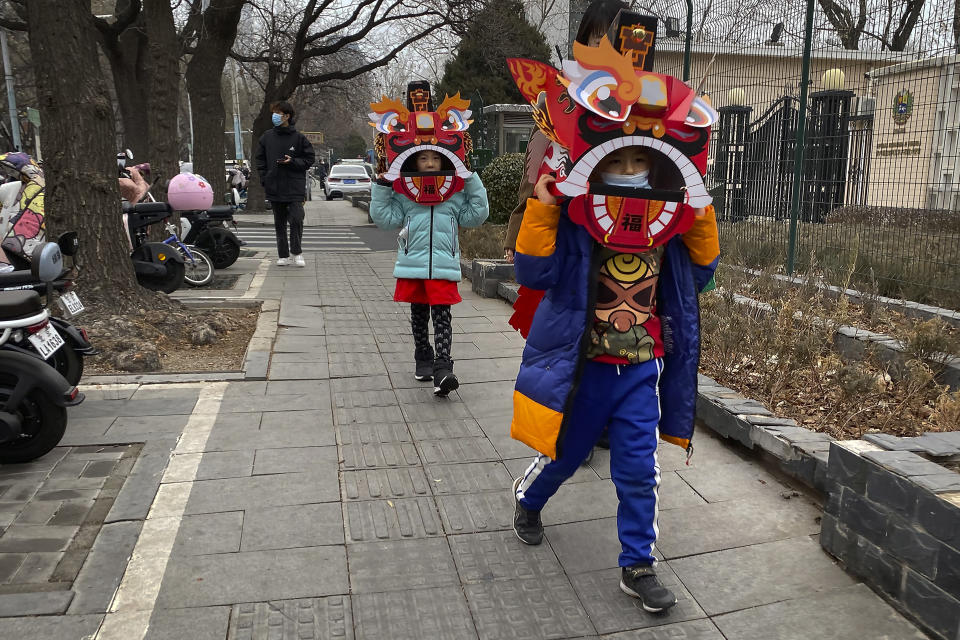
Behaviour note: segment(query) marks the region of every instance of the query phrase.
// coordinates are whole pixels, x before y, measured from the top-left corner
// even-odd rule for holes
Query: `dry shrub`
[[[902,435],[915,435],[924,431],[958,429],[956,413],[960,411],[960,394],[949,394],[936,382],[934,369],[922,356],[945,349],[942,333],[935,324],[922,323],[916,330],[908,362],[893,370],[887,360],[868,349],[863,359],[852,359],[839,352],[834,345],[834,328],[861,313],[849,300],[827,301],[811,279],[800,286],[786,287],[766,274],[755,275],[723,269],[718,276],[719,290],[701,297],[703,349],[701,363],[704,373],[750,397],[758,399],[780,415],[796,419],[799,423],[839,438],[861,437],[864,432],[880,431]],[[738,302],[735,293],[768,303],[769,309]]]
[[[506,225],[500,225],[487,223],[475,228],[461,228],[459,236],[461,255],[463,259],[470,260],[477,258],[498,259],[504,256],[504,240],[506,232]]]

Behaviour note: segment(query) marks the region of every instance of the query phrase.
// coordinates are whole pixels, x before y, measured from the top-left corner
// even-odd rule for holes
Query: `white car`
[[[331,200],[336,196],[344,196],[348,194],[369,193],[371,189],[371,179],[362,165],[344,164],[338,164],[331,168],[324,183],[324,190],[327,201]]]

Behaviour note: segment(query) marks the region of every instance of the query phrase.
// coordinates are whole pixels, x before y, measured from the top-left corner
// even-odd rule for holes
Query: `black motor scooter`
[[[226,226],[231,223],[236,229],[236,224],[233,217],[233,207],[229,205],[212,206],[204,211],[181,211],[181,218],[186,220],[189,224],[189,229],[183,240],[184,244],[198,247],[210,257],[215,269],[219,270],[224,269],[234,264],[239,257],[242,243],[236,235]]]
[[[61,440],[67,425],[67,407],[76,405],[83,401],[84,395],[38,355],[21,353],[0,349],[0,464],[24,463],[35,459],[52,450]],[[49,318],[38,293],[29,290],[0,293],[0,347],[7,341],[14,330],[24,329],[38,335],[49,326]]]
[[[127,229],[132,248],[131,256],[138,282],[148,289],[170,293],[176,291],[183,284],[185,272],[185,259],[176,248],[163,243],[150,241],[148,235],[149,226],[162,222],[174,213],[167,202],[148,202],[136,204],[123,203],[123,208]]]
[[[33,291],[46,295],[45,305],[49,308],[54,290],[60,294],[59,301],[65,314],[71,318],[82,312],[85,308],[76,293],[71,290],[79,268],[75,261],[71,268],[64,266],[62,256],[75,256],[79,245],[76,232],[68,232],[59,237],[56,244],[45,243],[36,249],[30,262],[24,261],[18,256],[11,257],[17,270],[0,274],[0,291]],[[83,357],[97,354],[84,329],[73,325],[68,319],[50,316],[49,325],[61,337],[61,343],[52,351],[40,352],[31,333],[22,330],[14,331],[0,349],[40,355],[73,385],[78,384],[82,376],[84,367]],[[47,280],[40,278],[40,261],[46,261],[48,268],[42,274]]]

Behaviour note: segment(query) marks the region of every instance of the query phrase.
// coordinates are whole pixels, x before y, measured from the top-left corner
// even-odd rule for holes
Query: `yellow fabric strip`
[[[535,257],[544,257],[551,256],[555,251],[557,230],[560,214],[560,205],[546,205],[531,197],[527,202],[516,244],[516,251],[525,255]]]
[[[692,260],[695,264],[703,266],[709,264],[718,257],[720,253],[718,231],[715,210],[712,204],[706,207],[704,216],[696,218],[690,230],[683,234],[683,242],[687,247]]]
[[[524,443],[551,459],[556,459],[556,447],[563,414],[538,403],[519,392],[514,390],[514,413],[511,428],[511,437]]]
[[[687,449],[690,443],[690,439],[685,439],[661,434],[660,438],[666,442],[679,446],[685,450]]]

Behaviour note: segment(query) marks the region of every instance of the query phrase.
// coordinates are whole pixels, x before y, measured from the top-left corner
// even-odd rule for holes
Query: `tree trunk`
[[[148,95],[150,116],[148,123],[149,159],[154,177],[161,178],[152,191],[155,199],[166,201],[166,183],[179,172],[179,134],[177,121],[180,93],[179,59],[180,47],[169,0],[145,0],[143,8],[148,44],[149,61],[147,65],[147,83],[143,88]]]
[[[204,12],[200,38],[193,56],[188,64],[186,74],[187,88],[191,101],[194,126],[194,171],[209,180],[217,193],[221,192],[225,183],[224,149],[225,109],[221,92],[221,80],[226,60],[237,34],[237,29],[245,0],[212,0],[208,10]]]
[[[100,74],[96,32],[91,17],[89,0],[28,0],[30,46],[35,66],[38,98],[47,144],[45,159],[47,226],[50,237],[67,230],[78,230],[81,238],[78,260],[83,267],[79,279],[85,298],[115,305],[118,311],[140,299],[140,289],[136,282],[121,222],[115,160],[115,120],[105,80]]]
[[[954,12],[952,25],[952,29],[954,41],[955,52],[960,55],[960,0],[955,0],[954,7]]]
[[[125,30],[119,37],[101,37],[104,52],[110,65],[123,127],[122,147],[131,149],[137,162],[146,161],[148,152],[148,128],[149,114],[147,98],[149,87],[146,83],[146,63],[147,41],[140,27],[135,26]]]

